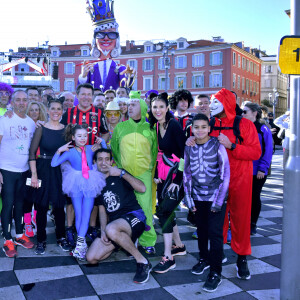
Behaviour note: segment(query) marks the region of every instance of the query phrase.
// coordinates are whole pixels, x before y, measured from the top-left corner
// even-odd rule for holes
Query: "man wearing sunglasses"
[[[91,1],[87,1],[88,6],[87,8],[90,13],[93,23],[95,27],[92,44],[91,56],[98,61],[85,61],[82,67],[81,73],[78,79],[78,84],[88,83],[92,84],[94,88],[99,89],[99,88],[104,92],[109,89],[113,89],[115,90],[120,86],[120,82],[125,78],[129,83],[133,81],[130,78],[133,70],[128,67],[123,66],[118,66],[113,59],[119,56],[121,53],[120,39],[118,29],[119,26],[114,17],[114,13],[113,9],[107,1]]]

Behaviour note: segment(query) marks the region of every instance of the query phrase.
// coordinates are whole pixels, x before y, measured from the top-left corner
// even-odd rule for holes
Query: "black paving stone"
[[[283,220],[283,218],[281,217],[271,217],[269,218],[265,218],[268,220],[273,222],[277,224],[282,224]]]
[[[255,275],[252,275],[250,280],[241,280],[237,278],[228,279],[245,291],[254,290],[276,289],[280,289],[280,272],[274,272],[270,273],[267,273]]]
[[[5,271],[0,273],[0,288],[12,286],[19,285],[19,283],[15,274],[13,271]]]
[[[16,259],[15,262],[14,266],[14,270],[21,270],[26,269],[43,268],[61,266],[75,265],[79,264],[77,262],[73,257],[69,256],[56,256],[54,257],[21,257]]]
[[[229,295],[216,298],[212,298],[215,300],[250,300],[257,299],[255,298],[246,292],[240,292],[238,293],[237,293]],[[219,289],[223,288],[222,287],[222,285],[220,285]]]
[[[147,289],[140,291],[129,292],[119,293],[107,295],[100,295],[101,300],[140,300],[144,299],[151,300],[161,300],[159,299],[168,300],[173,300],[177,298],[175,298],[165,290],[162,288],[158,288],[154,289]]]
[[[163,287],[175,285],[179,285],[192,283],[196,283],[203,282],[205,281],[208,274],[209,270],[207,270],[201,275],[196,275],[192,274],[190,270],[177,270],[175,269],[163,274],[159,274],[154,272],[151,273],[152,275],[159,284]]]
[[[85,276],[76,276],[76,277],[61,279],[35,283],[35,285],[28,291],[23,290],[24,293],[27,299],[40,299],[47,300],[62,299],[78,297],[84,297],[96,295],[95,291],[88,280]]]
[[[280,243],[276,241],[267,237],[258,237],[252,236],[251,239],[251,246],[269,245],[275,244],[279,244]]]
[[[278,255],[274,255],[266,257],[261,258],[259,259],[265,262],[278,268],[281,268],[281,254],[276,254]]]

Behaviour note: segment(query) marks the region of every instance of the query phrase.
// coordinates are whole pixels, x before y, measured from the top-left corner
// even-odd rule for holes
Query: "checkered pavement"
[[[0,299],[31,299],[35,300],[44,299],[77,299],[92,300],[96,299],[109,300],[162,299],[166,300],[177,299],[226,299],[235,300],[258,299],[262,300],[279,299],[282,220],[283,179],[282,162],[282,150],[276,150],[272,164],[272,173],[269,177],[262,192],[262,209],[258,224],[257,235],[251,237],[252,249],[252,255],[247,259],[252,278],[246,281],[237,278],[235,265],[236,255],[231,249],[229,245],[225,245],[224,251],[228,260],[223,266],[223,276],[222,283],[216,292],[211,294],[204,292],[201,288],[206,278],[208,270],[199,276],[193,275],[190,271],[193,265],[197,263],[198,255],[197,241],[192,239],[192,233],[196,230],[186,220],[187,210],[183,209],[177,212],[179,231],[189,253],[184,256],[176,256],[176,268],[164,274],[151,273],[150,279],[147,283],[139,285],[132,282],[136,267],[135,261],[121,251],[115,253],[106,260],[98,265],[93,266],[85,263],[79,263],[67,253],[63,252],[56,244],[54,229],[52,221],[48,220],[47,233],[47,246],[46,253],[41,256],[34,255],[34,250],[29,250],[18,247],[18,257],[14,259],[6,258],[1,250],[0,255]],[[157,255],[147,255],[153,266],[158,263],[163,252],[163,241],[160,229],[157,225],[158,241],[156,247]],[[0,245],[4,244],[1,236]]]

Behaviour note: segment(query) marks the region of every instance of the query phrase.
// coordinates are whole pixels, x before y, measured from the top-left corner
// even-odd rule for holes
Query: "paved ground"
[[[198,260],[197,242],[190,237],[194,229],[186,220],[186,211],[178,212],[178,223],[181,234],[188,251],[186,256],[176,257],[177,268],[165,274],[156,274],[152,273],[150,279],[146,284],[138,285],[132,282],[136,266],[134,261],[121,252],[115,254],[104,262],[96,266],[91,266],[83,263],[79,264],[74,258],[63,252],[56,246],[53,225],[50,220],[48,224],[48,242],[46,254],[42,256],[36,256],[32,250],[28,250],[18,247],[19,256],[15,259],[6,258],[1,250],[0,255],[0,299],[31,299],[35,300],[44,299],[80,299],[91,300],[98,299],[109,300],[124,299],[128,300],[141,299],[154,300],[162,299],[166,300],[173,299],[222,299],[239,300],[258,299],[262,300],[279,299],[282,219],[283,178],[282,171],[282,151],[277,150],[272,162],[272,174],[266,182],[262,195],[263,203],[261,216],[258,222],[258,235],[251,237],[252,247],[252,254],[249,258],[249,266],[252,276],[251,280],[245,281],[237,279],[235,266],[236,256],[229,246],[225,245],[225,253],[229,260],[223,267],[223,281],[216,293],[210,294],[203,292],[201,288],[207,275],[207,270],[201,277],[191,274],[190,269]],[[157,255],[149,258],[154,266],[159,261],[163,248],[162,237],[159,233],[157,248]],[[0,245],[4,244],[1,238]]]

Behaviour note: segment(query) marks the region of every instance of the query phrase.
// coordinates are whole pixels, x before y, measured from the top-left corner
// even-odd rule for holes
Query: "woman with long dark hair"
[[[271,130],[265,125],[260,122],[262,114],[261,108],[257,103],[247,102],[243,109],[243,116],[253,122],[257,130],[261,146],[262,152],[261,157],[257,160],[253,162],[253,173],[252,196],[251,223],[251,234],[256,234],[256,225],[261,209],[261,202],[260,195],[268,174],[271,164],[272,157],[273,151],[273,143]]]
[[[175,176],[172,177],[172,182],[165,187],[171,192],[179,191],[179,197],[175,200],[167,197],[163,198],[162,192],[166,182],[169,167],[165,164],[166,160],[170,162],[179,162],[184,157],[185,137],[184,133],[178,122],[173,117],[169,110],[168,95],[167,93],[163,93],[151,99],[149,117],[150,127],[152,128],[156,127],[158,144],[157,170],[155,175],[154,180],[157,185],[157,197],[158,201],[157,214],[162,229],[164,241],[164,254],[160,263],[153,268],[154,271],[158,273],[164,273],[176,267],[175,260],[172,256],[179,255],[186,255],[186,250],[185,245],[183,245],[179,235],[178,228],[176,224],[174,211],[180,202],[183,196],[182,180],[183,176],[182,170],[178,170]],[[172,240],[174,240],[175,245],[172,248]]]

